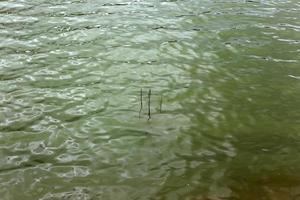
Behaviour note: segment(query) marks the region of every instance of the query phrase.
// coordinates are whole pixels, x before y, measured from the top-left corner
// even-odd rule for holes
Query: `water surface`
[[[266,0],[262,1],[161,0],[109,1],[90,0],[50,1],[37,0],[9,1],[0,1],[0,199],[44,200],[65,199],[92,200],[102,199],[113,200],[133,199],[200,200],[239,199],[243,200],[272,199],[298,199],[300,194],[300,99],[300,4],[297,0],[281,1]],[[151,88],[151,119],[148,121],[148,100],[147,93]],[[140,89],[143,89],[143,108],[139,119]]]

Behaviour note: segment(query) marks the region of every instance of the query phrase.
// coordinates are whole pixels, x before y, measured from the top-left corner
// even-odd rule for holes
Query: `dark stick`
[[[151,118],[151,111],[150,107],[151,103],[151,89],[149,89],[148,98],[148,120],[152,119]]]
[[[160,103],[160,107],[159,110],[161,114],[162,111],[162,106],[163,100],[163,96],[161,94]]]
[[[143,101],[142,100],[143,96],[143,92],[141,87],[140,94],[140,105],[139,118],[140,118],[143,106]]]

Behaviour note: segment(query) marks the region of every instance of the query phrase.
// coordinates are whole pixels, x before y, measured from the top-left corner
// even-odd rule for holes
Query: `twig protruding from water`
[[[148,96],[148,120],[152,119],[151,118],[151,107],[150,109],[151,101],[151,89],[149,89]]]
[[[161,114],[162,112],[162,106],[163,100],[163,96],[161,95],[160,101],[160,105],[159,110]]]

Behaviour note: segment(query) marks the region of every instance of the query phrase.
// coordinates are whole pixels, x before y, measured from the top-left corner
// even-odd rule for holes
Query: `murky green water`
[[[154,199],[179,200],[202,200],[237,199],[242,200],[273,199],[300,199],[300,13],[300,4],[298,0],[230,1],[190,0],[173,1],[145,0],[126,1],[80,0],[61,1],[31,0],[7,1],[0,1],[0,195],[3,200],[63,199],[94,200]],[[151,118],[148,122],[148,92],[151,88]],[[143,88],[143,108],[139,119],[141,88]]]

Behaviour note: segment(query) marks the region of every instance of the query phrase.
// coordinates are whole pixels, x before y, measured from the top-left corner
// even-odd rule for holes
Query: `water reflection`
[[[293,66],[288,69],[282,65],[293,57],[297,57],[295,51],[291,51],[289,56],[284,56],[275,50],[271,50],[276,41],[270,43],[269,38],[263,38],[264,32],[253,31],[250,37],[255,42],[254,46],[239,43],[239,38],[244,37],[241,41],[245,42],[247,38],[240,33],[229,29],[215,35],[214,39],[209,40],[210,44],[225,45],[226,48],[220,48],[213,53],[208,54],[213,61],[208,62],[203,55],[201,58],[194,58],[192,67],[188,69],[193,81],[184,93],[185,98],[181,100],[182,113],[186,114],[191,120],[190,127],[184,130],[182,135],[177,139],[180,151],[175,150],[177,159],[173,162],[176,166],[170,168],[168,177],[163,187],[158,194],[163,199],[287,199],[296,198],[300,193],[299,189],[300,177],[296,176],[299,166],[299,162],[296,157],[299,151],[299,115],[295,106],[299,106],[296,99],[299,94],[294,83],[289,77],[288,72]],[[274,59],[253,60],[252,55],[263,55]]]

